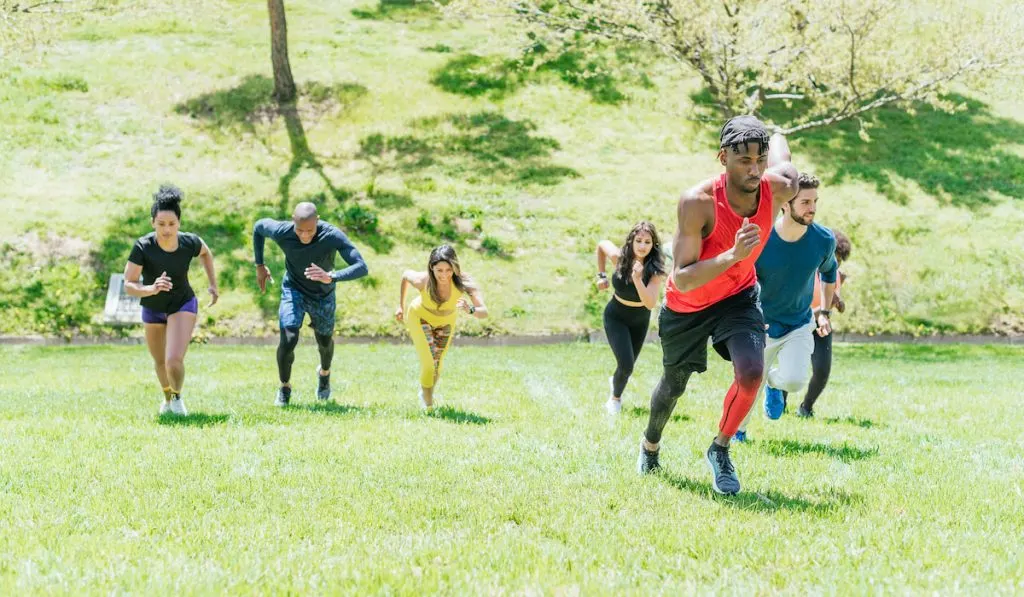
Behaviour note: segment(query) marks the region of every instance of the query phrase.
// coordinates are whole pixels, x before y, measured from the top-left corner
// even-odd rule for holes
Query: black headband
[[[756,142],[768,148],[769,136],[766,128],[762,122],[753,116],[746,115],[735,117],[726,122],[721,131],[720,138],[720,147],[722,148],[752,142]]]

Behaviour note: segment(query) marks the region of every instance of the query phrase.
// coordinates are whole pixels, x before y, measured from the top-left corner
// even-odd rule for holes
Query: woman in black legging
[[[611,285],[615,292],[604,311],[603,320],[605,332],[617,363],[614,375],[610,378],[611,394],[606,404],[606,409],[611,415],[621,412],[621,397],[647,335],[652,309],[656,306],[666,274],[660,240],[653,224],[643,221],[633,227],[621,249],[607,240],[602,240],[597,247],[598,278],[597,283],[599,289],[606,289]],[[606,272],[606,262],[611,259],[614,269],[610,282]]]

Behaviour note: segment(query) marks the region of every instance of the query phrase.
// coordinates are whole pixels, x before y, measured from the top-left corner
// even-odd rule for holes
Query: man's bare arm
[[[673,282],[680,291],[685,292],[701,287],[717,277],[727,269],[750,254],[750,250],[760,242],[757,225],[746,223],[737,233],[737,242],[735,246],[712,258],[698,261],[702,244],[704,227],[708,220],[708,214],[713,213],[714,205],[710,195],[709,183],[688,191],[679,201],[677,210],[678,226],[673,248],[674,267]]]
[[[776,133],[772,137],[769,144],[768,167],[764,175],[770,182],[774,199],[774,205],[777,209],[794,198],[799,190],[799,173],[791,162],[791,153],[785,136],[780,133]]]

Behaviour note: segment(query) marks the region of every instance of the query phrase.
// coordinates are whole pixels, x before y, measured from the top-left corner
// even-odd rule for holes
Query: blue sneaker
[[[775,420],[779,419],[782,415],[785,409],[785,402],[783,392],[778,389],[766,386],[765,391],[765,395],[764,408],[766,416],[770,419]]]
[[[733,440],[739,442],[747,442],[747,435],[745,431],[741,430],[737,430],[734,436],[733,435]]]

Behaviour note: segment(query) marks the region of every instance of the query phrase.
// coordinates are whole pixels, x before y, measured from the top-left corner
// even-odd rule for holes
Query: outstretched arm
[[[400,322],[404,320],[404,310],[406,303],[406,299],[407,287],[411,284],[414,288],[421,289],[426,285],[427,272],[418,272],[410,270],[405,270],[402,275],[400,285],[400,298],[399,305],[395,313],[396,320]]]
[[[833,238],[826,257],[819,266],[818,270],[822,284],[822,308],[815,315],[818,336],[824,337],[831,333],[831,327],[830,316],[835,294],[836,283],[838,275],[838,262],[835,257],[835,241]]]
[[[269,218],[263,218],[256,222],[253,229],[253,238],[254,260],[256,265],[257,279],[258,286],[262,292],[266,292],[266,286],[268,281],[273,282],[273,278],[269,269],[264,262],[264,255],[265,239],[268,237],[275,239],[283,223]]]
[[[201,247],[199,257],[207,276],[209,285],[208,290],[211,296],[211,303],[207,306],[211,307],[216,304],[219,298],[219,293],[214,265],[214,261],[212,253],[206,243],[200,238]]]
[[[774,207],[777,211],[781,206],[794,198],[799,190],[799,173],[791,162],[791,153],[785,136],[780,133],[776,133],[771,138],[769,144],[768,168],[765,174],[771,184],[774,201]]]
[[[606,264],[609,258],[612,262],[614,268],[617,264],[620,254],[619,248],[614,245],[611,241],[603,240],[598,243],[596,251],[597,259],[598,274],[597,287],[602,290],[609,288],[609,283],[606,271]]]

